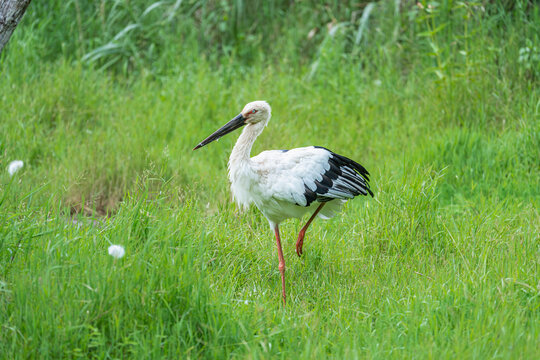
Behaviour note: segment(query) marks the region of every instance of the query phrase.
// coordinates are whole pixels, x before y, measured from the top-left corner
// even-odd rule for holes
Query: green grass
[[[365,25],[361,44],[354,44],[362,17],[353,6],[255,1],[257,12],[274,21],[254,20],[258,27],[245,20],[244,2],[185,1],[170,23],[140,15],[151,3],[118,1],[101,11],[98,3],[34,3],[0,59],[0,253],[0,358],[380,358],[536,358],[540,356],[540,92],[538,86],[540,62],[520,49],[539,49],[539,9],[528,2],[491,2],[483,7],[445,1],[430,14],[406,3],[396,16],[393,1],[376,3]],[[237,133],[192,153],[192,147],[254,99],[265,99],[272,105],[273,118],[252,151],[321,145],[361,162],[371,173],[375,198],[350,200],[340,215],[328,221],[316,220],[306,235],[303,258],[297,258],[293,246],[303,221],[289,220],[281,226],[287,272],[288,305],[283,308],[275,240],[266,220],[255,208],[241,213],[230,200],[226,164]],[[122,41],[123,51],[108,53],[98,49],[135,20],[142,26]],[[106,253],[110,244],[122,244],[127,253],[117,261]],[[13,159],[23,159],[25,167],[12,177],[4,170]],[[332,36],[325,25],[333,19],[342,28]],[[54,20],[40,15],[53,10],[63,16]],[[263,39],[279,39],[275,47],[265,48]],[[305,39],[312,28],[318,28],[315,38]],[[237,20],[222,26],[226,15]]]

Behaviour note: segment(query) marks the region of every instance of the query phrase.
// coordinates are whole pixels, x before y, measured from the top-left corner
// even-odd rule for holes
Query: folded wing
[[[262,189],[265,193],[265,197],[271,197],[277,200],[286,201],[301,206],[308,206],[315,201],[320,202],[326,202],[336,199],[351,199],[359,195],[374,195],[369,186],[369,173],[363,166],[354,161],[322,147],[316,147],[312,146],[290,150],[282,150],[266,151],[252,158],[257,172],[261,175],[262,183]]]

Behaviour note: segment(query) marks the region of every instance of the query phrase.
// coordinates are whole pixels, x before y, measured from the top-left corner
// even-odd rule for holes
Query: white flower
[[[12,176],[17,172],[17,171],[21,169],[24,165],[23,161],[19,160],[13,160],[15,161],[11,161],[8,166],[8,171],[11,177]]]
[[[122,258],[125,254],[125,248],[119,245],[111,245],[108,249],[108,253],[115,258]]]

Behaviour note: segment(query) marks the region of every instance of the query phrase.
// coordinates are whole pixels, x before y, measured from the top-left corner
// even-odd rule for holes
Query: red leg
[[[275,231],[276,240],[277,244],[279,261],[279,270],[281,274],[282,284],[282,293],[284,307],[286,304],[286,300],[285,279],[285,263],[281,244],[278,225],[276,224],[274,229]]]
[[[303,252],[302,250],[305,233],[307,229],[310,225],[313,220],[322,208],[326,203],[321,203],[314,213],[303,228],[300,230],[298,238],[296,245],[296,250],[297,254],[300,258]]]

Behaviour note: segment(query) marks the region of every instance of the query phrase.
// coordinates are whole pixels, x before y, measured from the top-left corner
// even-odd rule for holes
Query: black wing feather
[[[359,195],[374,195],[369,185],[369,172],[361,165],[353,160],[333,152],[323,147],[316,146],[316,148],[324,149],[330,153],[329,161],[329,169],[323,174],[321,181],[315,181],[316,187],[314,191],[310,189],[305,184],[305,191],[304,195],[307,202],[306,206],[309,206],[313,201],[326,202],[336,199],[349,199]]]

